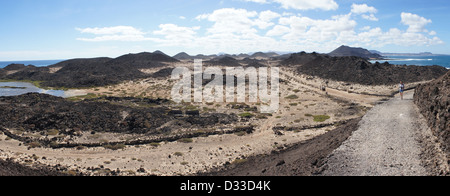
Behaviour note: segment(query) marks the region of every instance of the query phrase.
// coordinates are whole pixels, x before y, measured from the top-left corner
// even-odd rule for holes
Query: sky
[[[0,61],[21,60],[40,60],[103,57],[116,57],[130,53],[162,51],[169,55],[185,52],[192,55],[225,53],[236,54],[262,51],[297,52],[301,51],[327,53],[342,45],[365,48],[385,52],[400,52],[407,53],[430,52],[437,54],[450,54],[450,1],[446,0],[254,0],[168,0],[162,1],[148,0],[3,0],[0,3]]]

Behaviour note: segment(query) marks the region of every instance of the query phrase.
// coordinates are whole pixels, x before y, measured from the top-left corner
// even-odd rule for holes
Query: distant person
[[[403,100],[405,88],[405,86],[403,82],[400,82],[399,89],[400,87],[399,91],[400,91],[401,100]]]

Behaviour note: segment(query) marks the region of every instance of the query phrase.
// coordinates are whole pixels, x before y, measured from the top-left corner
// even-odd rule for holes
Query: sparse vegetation
[[[183,138],[176,141],[179,141],[177,142],[184,143],[193,143],[193,139],[191,138]]]
[[[52,129],[47,131],[47,135],[51,136],[55,136],[59,134],[59,131],[56,129]]]
[[[296,99],[300,98],[296,95],[291,95],[284,98],[288,99]]]
[[[148,144],[153,147],[159,147],[160,145],[160,143],[154,143],[156,142]]]
[[[37,148],[41,147],[41,144],[39,142],[35,141],[31,142],[26,145],[31,148]]]
[[[126,147],[126,145],[124,144],[117,144],[113,145],[107,144],[108,145],[104,145],[102,146],[106,149],[114,150],[118,150],[125,149]]]
[[[314,117],[314,121],[317,122],[323,122],[331,118],[330,116],[324,115],[318,115],[316,116],[312,116]]]
[[[247,134],[245,131],[240,131],[242,132],[235,132],[235,135],[239,136],[243,136]]]
[[[231,164],[236,165],[245,163],[249,160],[245,159],[238,159],[234,160]]]
[[[245,118],[250,118],[254,117],[254,114],[247,112],[245,113],[243,113],[239,114],[240,117]]]

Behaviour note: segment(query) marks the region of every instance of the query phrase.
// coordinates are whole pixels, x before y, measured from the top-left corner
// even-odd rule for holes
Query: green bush
[[[247,113],[243,113],[239,114],[240,117],[247,118],[252,118],[254,115],[251,113],[245,112]]]
[[[316,116],[312,116],[314,117],[314,121],[317,122],[323,122],[331,118],[330,116],[324,115],[318,115]]]
[[[183,153],[179,152],[175,152],[174,155],[179,157],[183,156]]]
[[[117,144],[113,145],[107,144],[108,145],[104,145],[102,146],[106,149],[114,150],[118,150],[126,148],[126,145],[124,144]]]
[[[247,162],[249,160],[245,159],[238,159],[234,160],[231,164],[236,165],[242,164]]]
[[[300,98],[296,95],[291,95],[284,98],[288,99],[296,99]]]
[[[189,138],[184,138],[177,140],[178,142],[183,143],[192,143],[193,141],[193,139]]]

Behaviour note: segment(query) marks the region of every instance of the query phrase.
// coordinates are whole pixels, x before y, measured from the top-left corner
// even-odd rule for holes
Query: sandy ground
[[[235,135],[218,135],[206,137],[194,138],[192,143],[169,142],[161,143],[157,146],[152,145],[128,146],[124,149],[115,151],[102,148],[74,149],[47,149],[37,148],[29,149],[17,141],[11,140],[4,135],[0,134],[0,159],[13,158],[18,162],[29,165],[40,164],[53,166],[58,164],[83,173],[87,175],[103,175],[111,171],[121,170],[121,175],[188,175],[206,171],[227,164],[236,164],[256,155],[268,154],[275,150],[282,150],[294,144],[315,138],[333,130],[336,126],[328,126],[323,128],[292,131],[282,131],[280,135],[275,134],[272,128],[276,126],[297,127],[316,125],[323,123],[331,124],[363,116],[367,110],[386,97],[352,93],[347,90],[330,88],[324,93],[320,88],[321,79],[310,80],[305,76],[298,76],[288,70],[282,69],[280,77],[288,82],[281,85],[281,101],[280,110],[265,119],[252,118],[248,123],[258,126],[253,134],[241,136]],[[86,90],[90,93],[99,95],[120,96],[134,96],[154,98],[170,98],[168,92],[173,84],[166,79],[150,79],[126,82],[118,85]],[[207,107],[214,108],[217,112],[234,113],[243,112],[238,110],[230,110],[226,102],[212,106],[200,104],[195,105],[200,108]],[[326,115],[330,118],[324,122],[315,122],[311,116],[315,115]],[[378,93],[377,88],[387,92],[392,90],[386,90],[381,87],[365,87],[360,91],[367,90]],[[159,70],[146,70],[153,73]],[[287,98],[292,95],[296,95],[296,98]],[[258,105],[249,103],[250,107]],[[363,88],[354,86],[353,88]]]
[[[165,143],[158,147],[153,147],[149,145],[143,146],[127,147],[126,149],[117,151],[107,150],[103,148],[93,148],[81,150],[71,149],[61,149],[57,150],[36,148],[30,149],[16,141],[6,139],[4,135],[0,136],[1,142],[1,159],[14,158],[16,161],[26,163],[32,161],[34,164],[39,163],[49,165],[65,165],[74,170],[78,169],[84,173],[91,173],[87,169],[88,167],[101,168],[108,168],[112,170],[119,169],[133,175],[186,175],[202,171],[225,164],[227,162],[231,163],[237,159],[244,158],[252,155],[268,153],[286,144],[299,142],[325,133],[326,129],[318,129],[316,130],[310,130],[299,133],[288,133],[283,136],[275,136],[272,131],[260,132],[245,136],[228,135],[216,136],[212,136],[205,138],[196,138],[193,143],[186,144],[177,142]],[[139,173],[135,172],[140,168],[144,168],[145,172]],[[95,175],[101,175],[98,171]]]

